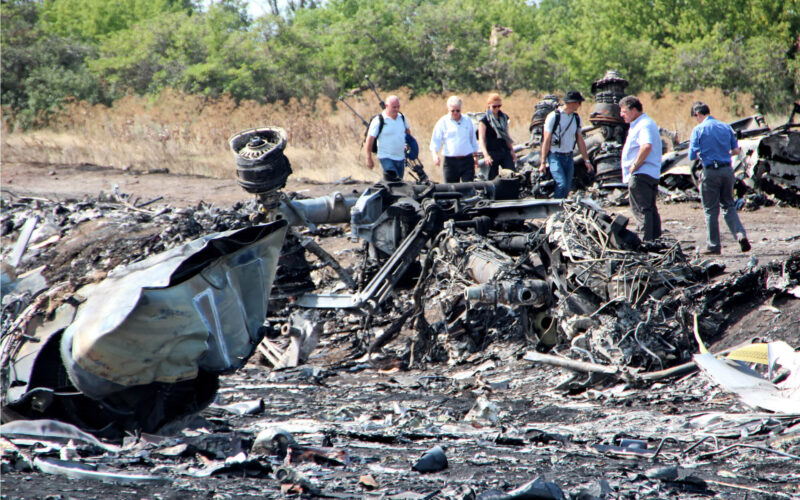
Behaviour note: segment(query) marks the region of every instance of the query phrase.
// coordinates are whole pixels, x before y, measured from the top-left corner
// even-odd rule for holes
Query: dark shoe
[[[709,249],[707,248],[701,252],[701,255],[721,255],[721,249],[717,248],[718,249]]]
[[[743,237],[738,240],[742,252],[747,252],[751,250],[751,245],[746,237]]]

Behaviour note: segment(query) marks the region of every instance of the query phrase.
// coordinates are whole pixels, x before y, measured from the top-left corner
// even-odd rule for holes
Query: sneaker
[[[746,237],[743,237],[738,240],[739,244],[742,252],[747,252],[751,250],[751,245]]]
[[[707,248],[701,252],[701,255],[721,255],[721,249],[719,248],[713,249]]]

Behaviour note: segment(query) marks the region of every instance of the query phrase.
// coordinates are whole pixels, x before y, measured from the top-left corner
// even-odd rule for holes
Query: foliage
[[[41,9],[41,26],[44,32],[50,33],[66,37],[72,37],[97,42],[106,35],[127,29],[138,22],[156,17],[166,13],[180,11],[189,12],[193,9],[190,0],[44,0]]]
[[[67,98],[99,102],[103,100],[103,94],[96,80],[87,69],[85,61],[95,56],[96,48],[76,39],[45,33],[37,28],[38,12],[34,3],[23,1],[11,1],[2,3],[2,78],[0,82],[6,124],[25,128],[37,125],[44,125]]]
[[[700,88],[719,88],[728,93],[740,93],[747,92],[753,94],[755,101],[771,111],[790,102],[792,98],[792,79],[785,52],[777,41],[763,35],[746,39],[742,37],[725,38],[717,25],[716,29],[697,42],[680,44],[671,51],[664,51],[652,60],[652,73],[663,75],[661,83],[675,91],[689,91]]]
[[[631,82],[630,93],[692,90],[715,87],[727,93],[750,94],[763,111],[783,110],[800,88],[800,9],[796,0],[652,0],[493,0],[295,0],[280,12],[277,1],[270,5],[273,14],[251,20],[245,0],[217,0],[202,10],[191,0],[8,0],[3,3],[3,104],[34,117],[59,105],[67,94],[94,103],[129,95],[154,95],[168,88],[209,97],[228,94],[238,101],[249,99],[260,103],[304,97],[315,107],[318,94],[327,96],[330,103],[350,89],[362,89],[367,74],[382,88],[408,88],[412,94],[530,90],[558,93],[572,87],[588,93],[591,83],[613,67]]]

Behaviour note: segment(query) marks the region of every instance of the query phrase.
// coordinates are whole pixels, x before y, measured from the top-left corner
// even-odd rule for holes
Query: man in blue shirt
[[[691,135],[689,150],[689,160],[699,159],[703,167],[701,182],[701,197],[707,229],[707,240],[706,249],[703,253],[707,255],[721,255],[721,247],[718,217],[721,205],[726,224],[740,246],[741,252],[748,252],[751,247],[737,213],[733,196],[733,188],[735,180],[731,162],[731,155],[739,155],[740,151],[735,134],[730,126],[711,117],[708,104],[698,101],[692,104],[691,114],[698,123]]]
[[[645,114],[640,100],[634,96],[625,96],[619,103],[621,116],[630,126],[622,152],[621,162],[623,182],[628,182],[631,210],[643,229],[643,240],[648,241],[661,237],[661,220],[656,204],[661,165],[662,145],[658,128],[654,121]]]

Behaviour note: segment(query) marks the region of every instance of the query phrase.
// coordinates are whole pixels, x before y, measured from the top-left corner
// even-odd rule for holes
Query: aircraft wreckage
[[[736,191],[738,198],[766,198],[800,208],[800,108],[800,104],[794,102],[786,123],[773,127],[768,126],[763,115],[757,114],[728,123],[735,131],[742,153],[739,157],[732,157],[732,165],[737,178]],[[589,116],[590,124],[582,128],[588,153],[596,174],[590,177],[579,154],[575,155],[575,185],[579,190],[593,186],[605,191],[626,187],[621,181],[620,159],[628,128],[621,117],[618,103],[624,96],[629,82],[614,70],[609,70],[603,77],[592,84],[595,103]],[[661,128],[661,135],[665,153],[662,158],[661,181],[662,191],[675,200],[699,199],[698,185],[702,168],[697,161],[688,161],[688,140],[680,142],[676,133]],[[516,170],[530,178],[532,193],[538,197],[552,196],[554,184],[549,174],[539,175],[538,169],[544,120],[548,113],[559,106],[558,96],[547,95],[536,105],[529,127],[531,135],[528,141],[515,147],[519,151],[530,148],[531,152],[520,159]]]
[[[722,281],[708,282],[724,268],[720,262],[691,259],[673,239],[643,243],[627,227],[627,218],[601,208],[602,196],[554,200],[538,198],[549,186],[523,158],[518,173],[488,181],[458,184],[380,182],[356,196],[339,193],[309,200],[281,193],[291,168],[283,153],[287,136],[277,127],[246,130],[230,138],[239,184],[255,198],[226,210],[204,204],[182,209],[139,203],[119,192],[77,202],[3,199],[2,234],[11,244],[4,250],[0,389],[3,400],[4,475],[27,471],[130,484],[159,484],[176,479],[178,495],[202,496],[213,490],[234,496],[282,494],[363,496],[365,491],[430,490],[436,476],[418,477],[452,467],[446,488],[425,498],[505,498],[566,498],[556,483],[542,479],[519,481],[533,471],[569,470],[560,477],[604,479],[572,490],[571,499],[640,495],[674,499],[737,487],[757,495],[778,484],[787,499],[796,492],[797,424],[800,363],[795,347],[779,342],[726,346],[727,357],[707,352],[701,342],[717,340],[745,302],[759,296],[765,304],[800,296],[800,252],[780,262],[751,265]],[[795,146],[792,126],[750,133],[755,143],[744,158],[764,183],[751,188],[777,185],[775,197],[787,198]],[[686,402],[703,400],[707,386],[692,387],[682,375],[697,369],[748,406],[769,412],[732,416],[714,413],[676,420],[671,413]],[[604,135],[592,144],[592,162],[615,164],[624,125],[614,118],[613,88],[593,115]],[[365,388],[356,370],[386,351],[396,353],[405,368],[434,366],[436,370],[381,377]],[[325,385],[326,370],[304,363],[325,348],[348,351],[338,379]],[[730,486],[730,468],[756,463],[757,485]],[[667,398],[671,410],[650,414],[628,406],[635,387],[647,407]],[[327,252],[326,239],[348,236],[361,250]],[[475,482],[488,467],[510,471],[500,483]],[[222,404],[233,393],[240,399],[268,385],[261,399]],[[320,415],[319,441],[309,441],[308,418]],[[193,413],[223,415],[187,430]],[[407,471],[396,465],[398,455],[421,455]],[[613,168],[603,167],[597,185],[614,185]],[[243,365],[253,360],[272,366],[268,376]],[[558,381],[541,364],[560,367],[571,373]],[[393,413],[385,418],[377,409],[386,402],[388,386]],[[699,479],[712,456],[723,463]],[[627,472],[637,460],[646,466],[636,478]],[[537,108],[534,119],[555,105],[555,97]],[[217,474],[236,478],[228,482],[203,482]],[[665,176],[692,185],[691,174]],[[30,454],[23,448],[37,442],[49,444]],[[295,428],[262,428],[262,420]],[[520,398],[497,405],[502,393]],[[564,399],[563,394],[584,394],[587,400]],[[756,456],[730,457],[733,448]],[[603,84],[622,85],[613,74]],[[353,472],[371,470],[354,483]],[[273,476],[281,489],[263,480]]]
[[[117,266],[103,279],[87,276],[74,279],[50,275],[40,267],[17,277],[17,270],[34,231],[48,226],[26,212],[7,216],[3,231],[17,233],[17,242],[4,266],[2,362],[3,419],[53,419],[71,423],[95,435],[114,439],[132,431],[154,432],[208,406],[214,400],[219,376],[240,369],[257,350],[274,365],[293,366],[307,358],[319,339],[324,312],[346,310],[362,318],[353,339],[355,352],[374,353],[405,328],[416,332],[408,363],[462,360],[501,337],[519,338],[544,353],[559,345],[586,362],[590,370],[647,380],[670,375],[670,369],[691,364],[693,318],[701,318],[699,329],[713,338],[723,321],[711,321],[734,300],[722,293],[706,294],[696,286],[722,270],[717,263],[692,261],[674,240],[643,243],[627,227],[627,218],[606,212],[592,199],[544,200],[528,196],[537,189],[537,179],[524,173],[491,181],[454,184],[380,182],[355,198],[337,194],[317,199],[292,199],[280,193],[292,169],[283,153],[287,135],[279,128],[246,129],[230,139],[240,185],[258,200],[221,224],[220,213],[213,216],[219,232],[202,235],[192,211],[173,217],[170,231],[143,228],[166,219],[137,211],[122,225],[139,224],[153,246],[130,248],[132,261]],[[759,130],[764,136],[748,150],[749,167],[785,190],[789,163],[769,163],[765,158],[793,160],[798,145],[791,125],[774,130]],[[300,236],[289,226],[347,223],[353,237],[365,242],[361,261],[353,275],[310,238]],[[800,281],[800,254],[781,265],[756,269],[724,285],[735,289],[761,282],[764,293],[777,293]],[[305,250],[335,270],[347,294],[313,290]],[[615,158],[619,123],[613,119],[613,104],[603,102],[598,116],[614,143],[597,148],[594,158]],[[52,207],[63,226],[86,221],[96,206]],[[293,356],[274,346],[275,328],[292,337]],[[269,317],[291,318],[278,327]],[[38,252],[38,262],[47,262],[47,253]],[[769,276],[780,276],[781,289]]]

